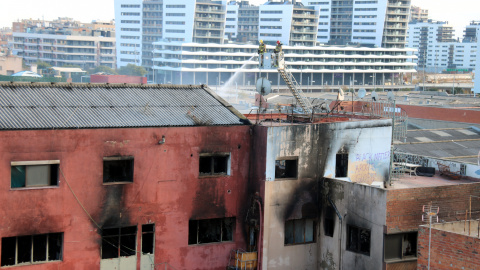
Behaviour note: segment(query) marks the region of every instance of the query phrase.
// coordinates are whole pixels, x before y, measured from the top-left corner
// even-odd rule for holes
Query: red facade
[[[118,75],[90,75],[90,82],[93,83],[119,83],[140,84],[146,84],[147,82],[147,77],[136,76]]]
[[[240,248],[245,249],[245,233],[243,221],[249,205],[248,183],[250,136],[250,126],[211,126],[203,127],[125,128],[61,130],[35,130],[1,131],[0,147],[1,151],[0,173],[2,181],[0,187],[0,238],[63,232],[63,259],[58,261],[15,267],[19,269],[99,269],[101,257],[101,228],[136,226],[140,229],[142,224],[155,224],[154,264],[167,263],[176,269],[224,269],[228,265],[230,250]],[[58,186],[17,188],[11,188],[12,162],[40,161],[59,160],[58,171]],[[202,244],[189,244],[189,220],[235,217],[233,241]],[[104,161],[105,157],[133,157],[133,183],[104,183]],[[229,157],[229,175],[200,176],[199,171],[200,154],[210,154],[227,153]],[[137,234],[137,270],[140,266],[141,235]]]

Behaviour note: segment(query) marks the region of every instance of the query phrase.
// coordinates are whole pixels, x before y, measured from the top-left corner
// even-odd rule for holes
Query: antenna
[[[340,88],[337,96],[337,100],[342,101],[345,99],[343,90],[341,89]]]
[[[391,101],[395,100],[395,96],[393,92],[394,91],[390,91],[387,93],[387,97],[389,101]]]
[[[430,204],[428,205],[423,205],[422,212],[424,213],[422,216],[422,221],[428,217],[429,225],[429,237],[428,256],[428,268],[426,269],[430,269],[430,260],[431,240],[431,230],[432,218],[435,216],[438,224],[438,219],[439,207],[437,206],[433,206]]]
[[[378,95],[375,91],[373,92],[372,92],[371,96],[373,101],[378,101],[379,99]]]
[[[362,89],[359,89],[357,96],[361,99],[365,97],[366,95],[366,90],[364,88],[360,88]]]

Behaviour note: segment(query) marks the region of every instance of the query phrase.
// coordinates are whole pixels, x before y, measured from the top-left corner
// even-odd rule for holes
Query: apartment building
[[[358,1],[348,0],[346,1],[328,0],[326,1],[307,1],[306,5],[313,6],[319,11],[318,42],[339,45],[344,45],[350,43],[357,43],[386,48],[404,48],[410,7],[410,1],[402,0],[374,1]]]
[[[464,32],[463,41],[464,42],[476,42],[478,39],[480,31],[480,21],[472,21],[466,28]]]
[[[14,29],[20,29],[21,32],[13,32],[11,42],[9,42],[14,54],[23,57],[25,63],[30,64],[40,61],[46,62],[54,66],[77,65],[85,69],[94,68],[99,66],[116,67],[115,44],[115,32],[113,29],[113,22],[104,22],[84,24],[74,21],[68,18],[62,18],[51,22],[37,22],[31,23],[25,20],[21,24],[23,28],[19,28],[14,25]]]
[[[414,21],[410,23],[408,33],[408,41],[407,46],[418,50],[413,53],[418,57],[409,59],[417,64],[418,68],[430,72],[440,72],[447,69],[454,70],[459,70],[470,71],[474,69],[476,65],[478,43],[475,41],[475,34],[477,25],[471,25],[467,27],[466,33],[462,42],[454,39],[454,31],[452,26],[449,26],[447,22],[429,20],[425,22],[418,22]]]
[[[391,85],[403,85],[403,75],[415,72],[415,64],[406,59],[414,56],[412,49],[395,49],[371,48],[348,46],[284,46],[283,48],[286,63],[298,82],[304,85],[348,85],[352,84],[371,85],[382,85],[387,83]],[[155,77],[157,83],[196,84],[221,85],[229,80],[243,86],[254,85],[260,71],[271,81],[279,85],[284,83],[276,69],[259,69],[257,58],[258,45],[225,44],[221,45],[213,44],[183,43],[167,42],[154,42],[155,47],[154,56]],[[268,56],[273,50],[273,46],[267,45]],[[411,55],[407,56],[407,50]]]
[[[421,7],[415,6],[412,5],[410,11],[410,21],[419,21],[419,22],[423,21],[427,21],[429,16],[429,12],[428,9],[422,9]]]

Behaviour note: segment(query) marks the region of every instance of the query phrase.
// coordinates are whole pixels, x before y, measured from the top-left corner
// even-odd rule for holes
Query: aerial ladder
[[[312,105],[310,101],[304,94],[296,80],[285,64],[284,55],[283,51],[275,55],[274,53],[269,55],[265,54],[262,64],[260,56],[259,58],[260,66],[259,64],[260,69],[266,69],[275,68],[274,64],[278,63],[277,69],[278,72],[283,79],[305,114],[308,115],[312,114],[313,109]],[[278,62],[276,60],[275,57],[278,57]]]

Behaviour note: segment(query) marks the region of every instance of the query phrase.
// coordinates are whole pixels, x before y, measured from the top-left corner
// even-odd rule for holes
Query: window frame
[[[191,246],[195,245],[214,244],[230,243],[235,242],[236,221],[236,217],[224,217],[224,218],[202,219],[195,219],[189,220],[189,225],[188,232],[189,230],[188,241],[188,245]],[[205,221],[211,221],[214,220],[219,220],[221,221],[220,226],[220,232],[221,240],[217,242],[205,242],[199,243],[200,229],[200,222]],[[225,225],[225,221],[230,218],[231,226],[231,240],[223,240],[224,233],[223,230]],[[191,243],[190,239],[192,239],[190,234],[191,230],[190,226],[194,221],[196,225],[195,235],[196,240],[195,243]]]
[[[299,177],[299,157],[297,156],[285,156],[283,157],[277,157],[275,160],[275,181],[290,180],[297,180]],[[294,177],[288,176],[290,177],[277,177],[277,162],[282,162],[280,161],[285,161],[285,172],[287,168],[287,161],[295,161],[295,175]]]
[[[329,202],[325,208],[324,223],[324,235],[329,237],[333,237],[335,232],[335,211],[333,207]],[[331,223],[331,226],[327,226],[327,222]],[[331,228],[331,233],[330,231]]]
[[[199,178],[218,177],[226,176],[230,176],[231,174],[231,153],[229,152],[216,152],[214,153],[200,153],[199,156],[199,168],[198,172],[199,174]],[[226,172],[215,173],[214,164],[215,164],[213,159],[216,157],[225,157],[227,158],[226,163]],[[203,158],[210,158],[210,173],[205,173],[201,172],[201,159]]]
[[[294,219],[286,220],[284,224],[284,246],[302,245],[316,243],[317,241],[317,221],[316,219],[308,218],[303,218],[301,219]],[[296,242],[295,231],[295,223],[299,221],[303,221],[303,242]],[[305,236],[307,220],[308,221],[312,221],[313,222],[312,233],[312,241],[306,241],[306,234]],[[287,227],[287,223],[291,223],[289,222],[293,223],[293,243],[287,243],[287,235],[286,231]]]
[[[371,238],[371,230],[366,228],[363,228],[358,226],[347,224],[347,229],[346,246],[346,250],[356,253],[368,256],[370,256],[371,244],[372,243]],[[352,230],[354,229],[358,230],[357,233],[357,239],[361,239],[361,230],[363,230],[368,231],[369,237],[368,241],[369,245],[368,252],[362,252],[361,249],[361,241],[359,240],[357,242],[357,246],[355,249],[351,248],[350,240],[351,230]]]
[[[58,188],[60,183],[59,178],[60,164],[60,160],[39,160],[35,161],[11,161],[10,166],[11,171],[10,172],[10,189],[13,190],[38,189],[49,188]],[[43,166],[48,165],[50,170],[49,173],[50,173],[48,181],[50,182],[50,184],[44,185],[27,185],[28,179],[26,174],[24,182],[25,186],[21,187],[12,187],[12,177],[13,167],[25,166],[25,169],[27,169],[27,167],[39,166]],[[55,177],[55,184],[52,184],[52,179],[53,181]],[[55,169],[55,173],[51,174]],[[25,175],[27,171],[25,170]]]
[[[134,226],[117,227],[109,228],[103,228],[102,230],[101,237],[102,241],[100,247],[100,260],[118,259],[122,257],[124,257],[136,256],[136,255],[138,251],[137,239],[138,233],[138,229],[136,225]],[[122,249],[117,247],[122,245],[122,237],[126,237],[127,236],[134,236],[135,241],[134,244],[134,254],[130,255],[124,255],[122,256]],[[103,247],[105,244],[110,245],[117,249],[117,255],[116,257],[112,257],[104,258],[104,249],[108,249]],[[104,239],[107,238],[113,238],[116,237],[117,239],[117,246],[106,240]],[[105,230],[118,230],[118,234],[112,234],[104,235]],[[135,233],[128,232],[124,233],[122,233],[122,229],[126,230],[134,228],[135,228]],[[131,250],[130,253],[132,249],[127,247],[127,249]]]
[[[337,153],[335,157],[335,178],[343,178],[348,177],[349,154],[347,153]],[[342,165],[345,166],[344,172],[345,170],[345,175],[337,173],[338,172],[339,172],[341,168],[340,169],[341,164],[337,164],[339,160],[347,163]]]
[[[413,261],[418,259],[418,231],[413,231],[411,232],[407,232],[392,234],[385,234],[384,237],[384,262],[392,262],[409,261]],[[401,236],[400,242],[400,249],[401,253],[400,258],[387,258],[386,255],[386,251],[390,246],[389,244],[387,247],[387,238],[390,237],[399,237],[397,236]],[[404,238],[408,235],[415,235],[415,255],[405,255],[403,251],[404,249],[404,243],[405,245]],[[399,243],[394,243],[398,246]]]
[[[51,233],[30,235],[26,235],[6,237],[1,237],[2,245],[1,243],[2,249],[2,253],[0,254],[1,262],[0,267],[6,267],[23,266],[40,264],[63,261],[64,249],[64,232],[59,232],[57,233]],[[3,247],[5,239],[10,238],[15,238],[15,257],[14,259],[15,263],[10,265],[4,265],[3,252],[9,249]],[[19,237],[30,237],[30,241],[29,245],[31,246],[30,251],[30,262],[18,262],[19,258],[19,240],[18,242]],[[46,236],[45,245],[45,260],[38,261],[34,261],[35,251],[35,242],[34,238],[40,236]],[[51,250],[49,245],[51,236],[55,235],[61,237],[61,245],[59,249],[60,253],[59,254],[59,259],[55,260],[50,260],[51,255],[49,253]]]
[[[135,162],[134,156],[112,156],[110,157],[103,157],[102,164],[103,168],[102,173],[102,184],[105,185],[125,184],[129,184],[134,183],[135,166]],[[111,162],[113,161],[129,161],[132,163],[129,165],[131,168],[131,172],[129,176],[132,179],[129,181],[105,181],[105,162]]]

